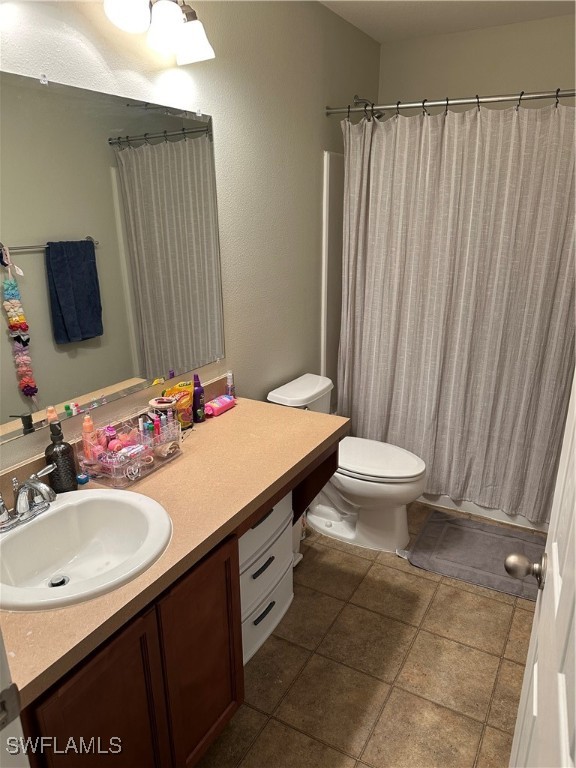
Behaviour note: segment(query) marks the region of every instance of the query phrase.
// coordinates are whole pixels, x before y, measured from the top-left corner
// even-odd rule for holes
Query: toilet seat
[[[337,474],[369,482],[380,483],[399,483],[412,481],[422,476],[426,470],[425,462],[419,457],[400,447],[378,441],[346,436],[339,444],[339,463]]]

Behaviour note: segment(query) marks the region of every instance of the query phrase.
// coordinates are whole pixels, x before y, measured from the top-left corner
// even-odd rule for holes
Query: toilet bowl
[[[426,467],[423,460],[405,449],[382,442],[355,437],[345,437],[339,444],[338,469],[310,505],[307,515],[308,523],[313,529],[325,535],[363,547],[392,552],[407,547],[409,539],[406,505],[417,499],[425,489]],[[333,385],[329,378],[307,374],[269,393],[267,400],[284,405],[329,413],[330,394]]]

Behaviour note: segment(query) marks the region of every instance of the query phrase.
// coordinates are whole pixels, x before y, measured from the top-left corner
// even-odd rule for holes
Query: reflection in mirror
[[[35,404],[19,392],[10,336],[7,331],[0,340],[1,393],[0,423],[8,422],[11,415],[42,409],[75,401],[87,406],[118,397],[147,385],[156,377],[180,374],[224,357],[218,229],[211,120],[206,116],[180,112],[173,109],[51,83],[46,86],[30,78],[0,72],[1,139],[0,240],[9,247],[12,260],[25,274],[17,279],[31,339],[28,349],[38,390]],[[59,344],[54,338],[44,253],[46,242],[77,241],[93,237],[101,302],[103,334],[85,340]],[[21,433],[20,421],[4,426],[2,440]],[[66,276],[72,283],[80,278],[72,257]]]

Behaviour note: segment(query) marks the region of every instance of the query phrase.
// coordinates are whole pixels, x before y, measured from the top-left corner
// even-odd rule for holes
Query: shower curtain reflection
[[[469,501],[541,522],[548,518],[574,363],[574,108],[555,106],[538,109],[481,110],[378,121],[343,122],[346,159],[342,327],[339,366],[339,412],[352,418],[354,434],[399,445],[424,458],[428,468],[427,492]]]
[[[203,133],[198,137],[125,148],[117,151],[118,166],[125,214],[130,264],[134,280],[134,300],[139,328],[139,353],[142,377],[149,378],[165,375],[172,370],[178,375],[223,357],[223,331],[216,190],[211,138]]]

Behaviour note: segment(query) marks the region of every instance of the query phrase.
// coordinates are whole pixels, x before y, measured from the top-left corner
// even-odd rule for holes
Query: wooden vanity
[[[348,433],[348,419],[241,399],[237,407],[185,434],[182,456],[159,472],[135,484],[132,490],[154,498],[170,513],[174,533],[166,551],[146,572],[128,584],[101,597],[63,609],[34,613],[0,612],[0,621],[13,678],[20,690],[24,711],[22,717],[27,736],[52,736],[60,753],[49,749],[30,762],[34,766],[93,766],[182,768],[195,765],[243,701],[243,679],[238,540],[290,492],[295,514],[300,514],[336,469],[338,441]],[[94,736],[100,749],[81,754],[65,749],[71,735],[77,744]]]

